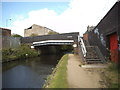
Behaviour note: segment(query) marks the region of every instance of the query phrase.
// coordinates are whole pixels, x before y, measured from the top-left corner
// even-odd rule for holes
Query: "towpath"
[[[103,88],[99,82],[102,81],[100,77],[99,73],[93,72],[91,72],[86,69],[79,66],[81,64],[80,59],[80,57],[76,55],[72,54],[69,54],[68,58],[67,73],[68,77],[67,78],[69,86],[69,88]]]

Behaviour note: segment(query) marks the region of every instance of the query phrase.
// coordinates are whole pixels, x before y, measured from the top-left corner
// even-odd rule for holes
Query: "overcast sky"
[[[23,37],[24,33],[24,29],[29,27],[34,24],[35,24],[50,28],[51,29],[61,33],[77,32],[81,32],[80,33],[81,36],[86,30],[88,25],[92,25],[94,26],[98,24],[99,22],[106,14],[112,7],[116,2],[118,0],[34,0],[34,2],[29,0],[23,0],[24,2],[16,0],[12,0],[12,2],[8,2],[8,0],[2,0],[2,23],[0,23],[0,26],[10,28],[12,31],[12,33],[16,33],[22,35]],[[28,2],[25,2],[26,1]]]

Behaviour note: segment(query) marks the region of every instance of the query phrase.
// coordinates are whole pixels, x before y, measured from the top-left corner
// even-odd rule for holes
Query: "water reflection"
[[[3,88],[41,88],[45,82],[45,78],[50,74],[51,74],[52,70],[52,68],[54,68],[60,59],[62,55],[42,55],[42,56],[34,58],[27,59],[25,60],[21,60],[8,63],[3,64],[3,69],[2,78],[3,80],[2,79]]]

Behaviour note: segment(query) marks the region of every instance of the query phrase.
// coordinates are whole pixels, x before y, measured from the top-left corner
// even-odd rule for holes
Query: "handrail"
[[[95,46],[95,48],[99,57],[102,61],[104,64],[106,61],[103,55],[98,47],[99,46]]]
[[[85,56],[86,58],[86,55],[87,51],[84,43],[82,38],[80,38],[80,43],[82,50],[84,58]]]

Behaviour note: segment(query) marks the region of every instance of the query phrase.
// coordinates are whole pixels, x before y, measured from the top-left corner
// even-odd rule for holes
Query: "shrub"
[[[9,48],[3,49],[2,51],[2,55],[3,59],[2,57],[3,61],[5,61],[17,59],[22,59],[32,57],[38,56],[39,54],[36,50],[32,49],[27,45],[22,45],[18,48],[13,48],[15,49]]]

